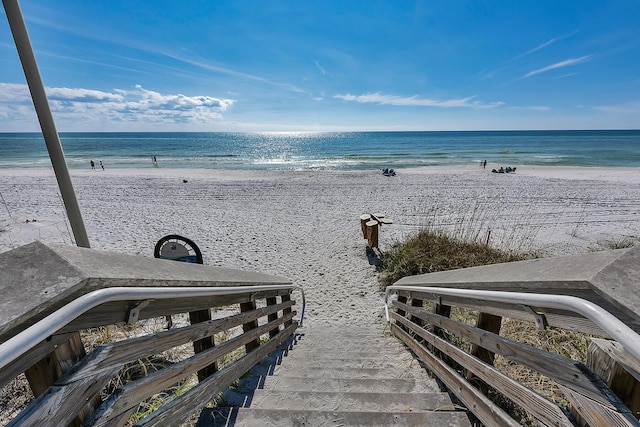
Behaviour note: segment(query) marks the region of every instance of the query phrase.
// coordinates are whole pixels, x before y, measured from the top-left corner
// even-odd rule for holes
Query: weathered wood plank
[[[25,371],[25,375],[33,393],[36,397],[41,395],[61,377],[67,373],[77,362],[85,357],[86,353],[79,333],[70,334],[68,341],[62,343],[53,350],[49,355],[38,362]],[[78,427],[82,426],[84,420],[101,402],[100,397],[95,394],[86,400],[82,409],[76,413],[76,417],[69,425],[73,427]]]
[[[635,418],[640,417],[640,373],[638,370],[638,361],[629,355],[619,343],[613,341],[598,339],[592,339],[589,346],[587,356],[587,366],[606,383],[609,387],[632,412]]]
[[[97,348],[69,373],[68,381],[75,381],[81,378],[94,375],[98,371],[125,364],[147,356],[151,353],[160,353],[170,349],[241,325],[245,322],[254,320],[280,310],[290,308],[296,301],[291,301],[273,306],[268,306],[249,312],[242,313],[193,325],[161,332],[152,335],[137,337],[122,341],[103,345]]]
[[[480,312],[477,318],[476,327],[483,330],[499,335],[502,321],[502,317],[487,313]],[[472,344],[471,355],[490,365],[494,365],[495,353],[477,344]],[[488,389],[487,385],[480,382],[479,387],[483,394],[488,395]],[[467,377],[468,380],[472,380],[474,376],[473,372],[469,371]]]
[[[129,409],[150,396],[163,390],[200,369],[215,360],[254,340],[262,334],[266,333],[271,329],[291,319],[294,313],[285,316],[252,330],[242,335],[233,338],[187,359],[155,372],[139,380],[124,386],[97,410],[94,423],[95,426],[109,426],[116,425],[121,421],[121,416],[127,414]],[[203,380],[201,384],[208,382],[209,378],[217,377],[218,373],[223,371],[223,369]],[[206,401],[200,402],[203,406]]]
[[[70,386],[66,385],[56,385],[48,388],[46,392],[36,399],[7,425],[8,427],[29,426],[68,426],[86,406],[88,402],[97,396],[110,379],[117,375],[119,368],[115,368],[109,371],[101,371],[97,376],[84,378]]]
[[[484,425],[491,426],[506,426],[517,427],[521,426],[506,413],[492,402],[485,396],[467,382],[454,370],[445,364],[431,353],[424,347],[413,340],[409,334],[404,331],[396,324],[392,323],[391,328],[392,332],[402,340],[438,377],[465,405],[472,412],[477,416]],[[392,313],[394,317],[401,318],[396,313]]]
[[[627,427],[631,426],[638,427],[640,424],[633,416],[628,408],[615,410],[605,407],[589,398],[566,387],[559,385],[560,391],[564,394],[566,399],[570,404],[571,412],[578,419],[581,425],[596,426]]]
[[[189,319],[191,324],[206,322],[211,320],[211,309],[206,309],[202,310],[194,311],[189,312]],[[194,353],[197,354],[207,349],[215,346],[213,334],[198,340],[194,340],[193,343]],[[199,371],[198,372],[198,380],[201,381],[218,370],[217,362],[215,362]]]
[[[416,307],[423,308],[424,302],[423,300],[416,298],[412,298],[411,301],[411,306]],[[411,320],[415,323],[420,324],[422,327],[421,321],[422,323],[422,320],[418,318],[413,318],[412,316]]]
[[[287,295],[282,295],[281,299],[282,303],[287,302],[291,300],[291,298],[290,294],[285,294]],[[283,310],[283,316],[288,314],[291,312],[291,308],[287,308]],[[290,322],[287,322],[283,325],[286,327],[290,326],[292,323],[292,321],[288,321]]]
[[[292,323],[275,337],[243,357],[233,364],[226,367],[196,386],[180,397],[168,403],[152,414],[139,422],[135,426],[156,426],[161,427],[171,425],[177,425],[193,413],[201,409],[202,404],[225,389],[234,381],[256,364],[285,340],[294,333],[297,327],[297,323]]]
[[[251,293],[245,294],[197,298],[179,298],[167,300],[153,300],[141,310],[139,320],[187,312],[248,302],[252,300]],[[115,324],[126,323],[129,310],[135,306],[140,301],[121,301],[103,304],[90,310],[61,329],[58,333],[72,332],[93,327]],[[290,290],[264,292],[267,297],[290,293]]]
[[[256,309],[256,304],[252,301],[248,302],[242,303],[241,302],[240,307],[241,312],[248,312]],[[258,323],[257,320],[253,320],[244,323],[242,327],[243,327],[243,332],[248,332],[258,327]],[[247,354],[248,353],[260,345],[259,337],[252,342],[248,342],[245,346],[245,350]]]
[[[61,331],[39,344],[27,354],[5,367],[0,373],[0,387],[1,387],[48,355],[73,334],[79,330],[105,325],[124,323],[128,312],[133,302],[125,301],[118,303],[108,303],[88,312],[65,327]],[[186,312],[193,308],[204,308],[230,305],[250,301],[250,295],[234,295],[226,297],[218,297],[206,299],[198,299],[198,302],[189,304],[189,301],[165,301],[161,303],[152,303],[142,311],[140,319],[164,316],[165,315]],[[291,301],[290,290],[284,290],[277,292],[271,292],[267,294],[281,295]],[[290,305],[284,310],[291,310]]]
[[[559,406],[543,397],[534,391],[499,371],[494,367],[480,360],[427,331],[407,319],[394,314],[395,320],[400,322],[411,331],[452,359],[488,385],[506,396],[515,403],[529,412],[537,419],[547,424],[557,426],[572,426],[573,424]],[[450,389],[455,395],[459,389],[460,383],[456,388]],[[460,376],[461,380],[470,386],[471,385]],[[477,390],[483,395],[487,394],[483,391]]]
[[[589,370],[582,364],[569,358],[541,350],[531,346],[513,341],[501,336],[470,326],[436,314],[425,311],[421,312],[405,304],[397,303],[400,309],[411,311],[414,315],[474,344],[482,346],[487,349],[508,359],[521,364],[583,394],[588,396],[604,405],[611,405],[612,394],[603,382],[594,375],[589,375]]]
[[[26,371],[30,367],[50,354],[56,347],[65,342],[74,334],[72,333],[69,334],[55,335],[46,340],[45,340],[38,344],[29,352],[8,365],[0,371],[0,388],[5,386],[9,382],[21,373]]]
[[[505,318],[511,318],[530,322],[534,322],[535,318],[531,313],[525,310],[524,306],[516,304],[510,304],[488,301],[479,301],[475,299],[459,297],[452,297],[446,296],[438,297],[433,294],[416,291],[410,293],[402,290],[399,294],[413,295],[413,297],[420,298],[426,301],[437,302],[444,304],[491,314]],[[550,326],[607,338],[609,336],[599,327],[591,321],[578,314],[568,311],[561,310],[536,308],[536,311],[543,312]],[[607,301],[601,298],[595,302],[608,311],[616,309]]]
[[[268,297],[270,298],[266,298],[266,302],[267,306],[277,305],[277,298],[275,297]],[[278,315],[277,313],[273,313],[268,315],[267,320],[270,322],[277,319]],[[276,329],[269,331],[269,337],[272,338],[279,332],[279,329]]]

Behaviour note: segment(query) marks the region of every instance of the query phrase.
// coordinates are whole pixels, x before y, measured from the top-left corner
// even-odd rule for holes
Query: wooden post
[[[451,306],[438,304],[436,302],[434,313],[445,317],[450,317],[451,311]],[[433,324],[432,331],[436,336],[442,337],[442,328],[434,325]]]
[[[189,313],[190,324],[194,324],[211,320],[211,313],[210,309],[206,309],[190,312]],[[193,342],[194,353],[196,354],[215,346],[214,337],[210,336]],[[218,371],[217,361],[213,363],[205,368],[198,371],[198,379],[200,383],[209,376]]]
[[[423,308],[423,300],[419,299],[412,298],[411,305],[411,306],[416,307]],[[423,326],[425,322],[421,319],[417,317],[413,316],[411,316],[411,321],[419,325],[419,326]]]
[[[371,215],[369,214],[364,214],[360,216],[361,228],[363,234],[363,238],[366,239],[367,239],[367,234],[366,223],[371,219]]]
[[[86,356],[86,355],[80,335],[77,332],[72,335],[70,339],[57,347],[54,351],[27,370],[26,369],[25,374],[33,394],[37,397],[42,394],[60,378],[68,372],[72,366]],[[89,416],[92,411],[100,405],[102,399],[98,396],[88,396],[89,400],[86,405],[70,425],[74,427],[79,427],[83,425],[83,421]]]
[[[246,312],[251,311],[256,309],[256,305],[255,302],[240,303],[240,312]],[[259,347],[260,343],[259,338],[250,342],[245,345],[245,350],[248,355],[255,348]],[[258,321],[256,320],[243,324],[243,332],[247,332],[258,327]]]
[[[268,297],[270,298],[266,298],[266,302],[267,306],[276,305],[277,301],[276,297]],[[278,312],[268,315],[268,322],[270,322],[274,321],[278,319]],[[279,327],[278,327],[269,331],[269,337],[272,338],[279,333]]]
[[[589,369],[599,376],[616,395],[632,412],[637,419],[640,415],[640,372],[636,370],[640,368],[626,353],[620,344],[614,341],[592,338],[589,346],[587,356],[587,365]],[[629,372],[625,367],[629,367]]]
[[[399,295],[398,296],[397,298],[398,302],[406,304],[408,300],[409,299],[405,296]],[[406,312],[403,310],[398,309],[397,312],[398,315],[404,317],[406,316]],[[403,325],[398,325],[401,326]]]
[[[481,329],[497,334],[500,332],[502,317],[482,312],[478,314],[477,324],[476,326]],[[488,364],[493,365],[495,357],[494,353],[479,346],[474,344],[472,347],[471,354],[481,360]],[[478,383],[478,387],[484,395],[488,395],[488,386],[483,382],[477,378],[475,376],[472,371],[468,371],[466,376],[468,380],[473,380]]]
[[[448,356],[440,351],[430,344],[427,344],[427,348],[437,357],[441,359],[446,363],[451,366],[456,366],[457,364]],[[451,311],[451,306],[447,305],[443,305],[436,303],[434,309],[434,313],[446,317],[450,317]],[[431,330],[433,334],[441,338],[446,339],[443,332],[444,329],[439,327],[435,325],[431,325]]]
[[[371,220],[365,223],[366,227],[367,234],[368,246],[372,248],[378,248],[378,232],[379,224],[376,220]]]
[[[283,295],[281,298],[281,302],[288,302],[291,300],[291,296],[289,295]],[[284,316],[291,313],[292,312],[292,308],[290,307],[283,310],[283,316]],[[286,327],[289,326],[294,322],[291,320],[289,320],[284,323],[285,328]]]

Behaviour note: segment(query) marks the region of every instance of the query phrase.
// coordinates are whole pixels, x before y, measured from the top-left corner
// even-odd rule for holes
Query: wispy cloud
[[[320,71],[323,76],[326,75],[326,71],[325,70],[320,64],[318,61],[315,61],[315,64],[316,66]]]
[[[335,95],[334,98],[354,102],[384,105],[401,106],[437,107],[446,108],[496,108],[505,104],[502,102],[485,103],[478,101],[473,101],[474,97],[470,97],[445,100],[441,100],[426,98],[421,98],[417,96],[407,96],[386,95],[379,92],[377,93],[368,93],[360,95],[346,94]]]
[[[594,107],[595,110],[609,113],[624,114],[640,114],[640,100],[638,101],[632,102],[614,105],[602,106],[598,106]]]
[[[72,121],[92,123],[122,122],[155,123],[159,122],[172,123],[207,123],[222,120],[222,113],[232,107],[235,101],[204,95],[188,96],[181,94],[164,94],[146,89],[139,85],[134,88],[126,90],[116,89],[110,92],[80,88],[50,88],[46,89],[52,111],[55,116],[65,121]],[[24,112],[30,110],[31,99],[26,85],[18,84],[0,83],[0,117],[20,119]]]
[[[556,43],[572,36],[579,32],[575,30],[570,33],[565,35],[554,37],[542,43],[537,46],[515,56],[505,62],[503,66],[492,71],[479,73],[482,78],[490,78],[494,77],[497,73],[507,69],[511,67],[519,60],[533,54],[546,48]]]
[[[557,38],[553,38],[549,40],[530,50],[518,55],[515,57],[511,59],[511,61],[515,61],[522,58],[532,54],[549,46],[554,43],[558,40]]]
[[[587,55],[577,58],[572,58],[559,62],[550,65],[530,72],[519,78],[524,79],[553,70],[586,62],[590,60],[594,55]]]
[[[170,51],[166,45],[159,46],[147,43],[143,41],[121,35],[116,32],[112,31],[108,33],[96,33],[93,29],[81,28],[64,25],[57,21],[49,18],[40,16],[35,17],[31,16],[29,20],[58,31],[87,39],[118,46],[148,54],[167,58],[208,71],[212,71],[221,74],[260,82],[272,86],[281,88],[296,93],[304,93],[305,91],[292,84],[275,81],[259,75],[236,70],[232,68],[213,63],[212,62],[198,57],[191,52]],[[84,61],[79,58],[68,58],[78,61]],[[104,66],[112,67],[112,64],[104,64]],[[164,64],[156,64],[159,66],[166,67]],[[180,70],[182,73],[186,70]]]

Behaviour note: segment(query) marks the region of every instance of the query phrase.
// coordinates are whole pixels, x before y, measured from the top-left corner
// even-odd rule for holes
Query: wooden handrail
[[[392,286],[387,289],[388,317],[392,324],[392,330],[448,387],[485,425],[510,425],[510,416],[484,396],[490,388],[502,394],[545,425],[601,425],[640,426],[636,417],[627,407],[631,402],[619,399],[602,379],[581,363],[499,335],[499,326],[492,332],[481,326],[480,318],[487,301],[501,304],[501,308],[524,314],[519,318],[531,321],[541,328],[546,328],[545,311],[551,308],[583,317],[582,322],[596,322],[600,331],[617,339],[627,351],[628,357],[635,357],[635,365],[640,365],[640,360],[636,355],[640,336],[609,313],[590,302],[579,298],[556,295],[431,287],[413,286]],[[496,369],[492,365],[494,353],[550,378],[557,383],[569,402],[571,411],[545,398]],[[474,327],[451,319],[437,312],[437,307],[444,306],[470,308],[478,312],[478,326]],[[479,353],[464,351],[441,337],[448,334],[463,339],[477,349],[482,349],[491,357],[481,357]],[[389,294],[398,294],[397,300],[389,300]],[[434,311],[428,309],[423,300],[429,302]],[[580,408],[579,415],[574,408]],[[500,313],[495,308],[492,313]]]
[[[174,396],[176,403],[161,402],[156,414],[136,414],[137,425],[175,425],[203,406],[291,336],[300,325],[292,294],[301,291],[304,312],[304,291],[284,278],[256,273],[103,252],[86,249],[51,246],[34,243],[0,255],[0,287],[6,300],[12,301],[11,309],[0,313],[0,387],[25,372],[28,379],[37,381],[37,389],[33,387],[35,399],[10,422],[10,426],[43,425],[121,425],[128,422],[140,404],[179,384],[189,384],[187,393]],[[91,333],[83,330],[112,325],[144,325],[151,319],[161,324],[160,330],[144,335],[143,329],[136,327],[136,337],[120,337],[118,341],[105,343],[79,358],[64,361],[64,366],[43,362],[51,359],[52,351],[71,336],[86,337]],[[144,375],[126,379],[125,372],[168,351],[174,354],[159,371],[146,366]],[[195,310],[212,313],[211,320],[189,317]],[[167,326],[166,317],[174,315],[174,326]],[[209,342],[209,346],[192,346],[203,339]],[[56,371],[38,377],[43,368]],[[22,272],[29,269],[29,281],[24,280]],[[26,291],[32,292],[38,298],[26,298]],[[116,390],[107,384],[121,384]]]

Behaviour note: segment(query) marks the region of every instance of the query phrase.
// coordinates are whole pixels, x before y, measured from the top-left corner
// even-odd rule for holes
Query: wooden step
[[[465,412],[443,412],[439,411],[414,413],[398,412],[346,412],[324,411],[288,410],[279,410],[240,408],[205,408],[196,427],[224,427],[228,426],[243,427],[282,427],[315,426],[363,426],[380,427],[399,426],[414,427],[437,426],[460,427],[471,427],[470,423]]]
[[[399,361],[395,358],[383,358],[379,357],[373,358],[325,358],[293,357],[293,355],[285,358],[270,357],[262,361],[259,365],[268,366],[273,366],[276,368],[284,364],[285,369],[288,369],[300,366],[311,366],[333,368],[393,368],[407,368],[412,366],[419,367],[419,363],[409,356],[405,359]]]
[[[442,392],[437,384],[399,341],[383,330],[367,329],[352,330],[314,329],[298,334],[250,370],[249,375],[239,382],[237,387],[226,390],[221,397],[218,407],[204,409],[197,427],[219,426],[388,426],[471,426],[465,409],[453,405],[448,394]]]
[[[262,389],[270,390],[313,391],[364,392],[381,393],[400,393],[429,392],[440,391],[434,381],[427,381],[419,379],[377,379],[365,378],[361,379],[345,378],[314,378],[275,376],[266,377]]]
[[[315,366],[308,366],[301,365],[277,369],[273,372],[273,377],[285,377],[316,378],[320,379],[327,378],[338,378],[361,379],[365,378],[378,379],[386,378],[387,379],[398,379],[427,378],[425,373],[418,371],[395,368],[358,368]]]
[[[251,407],[261,409],[280,409],[291,410],[298,409],[311,410],[357,412],[418,412],[451,411],[456,409],[452,404],[448,394],[441,392],[419,393],[379,393],[357,392],[328,392],[306,391],[257,390],[250,398],[242,394],[226,394],[223,402],[225,406]]]

